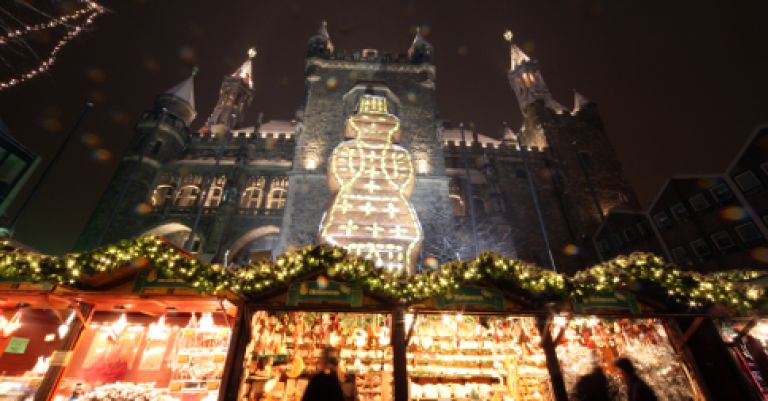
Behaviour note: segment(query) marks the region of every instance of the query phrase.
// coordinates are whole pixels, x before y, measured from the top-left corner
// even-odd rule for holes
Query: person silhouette
[[[574,392],[574,397],[576,401],[611,401],[608,378],[601,367],[596,364],[591,372],[582,376],[575,385]]]
[[[619,358],[614,361],[614,366],[618,368],[626,385],[627,397],[627,401],[658,401],[658,398],[652,389],[638,375],[635,367],[631,360],[627,358]]]

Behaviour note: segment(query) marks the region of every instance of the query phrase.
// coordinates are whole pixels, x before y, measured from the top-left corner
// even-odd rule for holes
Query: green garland
[[[631,288],[641,282],[650,282],[666,290],[669,296],[679,301],[685,300],[689,305],[720,304],[741,311],[768,307],[764,289],[743,283],[767,275],[766,271],[741,270],[709,274],[684,271],[665,263],[661,257],[645,253],[636,253],[614,259],[579,272],[571,277],[516,259],[505,258],[498,254],[484,253],[474,260],[449,262],[434,270],[408,276],[376,268],[372,262],[349,255],[344,249],[321,245],[307,247],[281,255],[276,261],[255,262],[245,266],[235,266],[225,270],[220,265],[204,263],[188,255],[158,238],[145,237],[125,241],[89,252],[69,254],[59,257],[31,253],[11,246],[7,241],[0,243],[0,274],[7,279],[35,282],[48,282],[80,286],[94,275],[103,274],[128,266],[155,267],[163,277],[182,280],[202,292],[209,294],[229,289],[247,295],[256,295],[288,284],[307,274],[318,271],[333,278],[357,284],[369,291],[407,302],[418,301],[456,289],[461,285],[488,281],[504,288],[521,290],[543,300],[557,300],[571,297],[579,299],[592,294]]]

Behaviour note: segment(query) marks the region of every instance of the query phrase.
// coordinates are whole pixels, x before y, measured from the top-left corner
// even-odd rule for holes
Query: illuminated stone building
[[[499,139],[476,132],[472,127],[440,121],[436,100],[436,68],[432,63],[433,47],[418,32],[406,53],[392,54],[370,49],[348,52],[334,48],[325,26],[308,41],[305,65],[305,100],[295,120],[245,124],[245,113],[252,99],[251,59],[222,83],[219,99],[209,119],[194,131],[191,126],[196,115],[192,77],[156,98],[154,107],[137,122],[135,143],[127,152],[79,242],[81,250],[139,235],[159,235],[207,260],[240,261],[277,254],[288,248],[327,242],[342,244],[340,233],[351,233],[354,228],[378,232],[373,226],[394,230],[397,222],[365,220],[386,208],[385,196],[405,196],[402,203],[394,202],[389,210],[412,208],[416,221],[402,213],[399,229],[415,223],[413,261],[407,269],[427,267],[451,259],[472,257],[479,251],[491,250],[546,265],[550,264],[535,205],[539,205],[558,270],[572,271],[597,261],[592,236],[600,221],[600,213],[615,207],[633,207],[636,201],[611,148],[594,104],[577,94],[573,109],[565,109],[550,96],[537,63],[513,45],[509,78],[525,120],[518,133],[499,124]],[[344,129],[362,113],[386,125],[396,121],[397,133],[389,145],[402,150],[402,165],[382,165],[375,170],[360,170],[360,174],[370,174],[370,193],[345,193],[346,199],[361,201],[345,206],[354,218],[330,208],[339,202],[339,169],[334,172],[333,163],[345,141],[354,141]],[[400,192],[381,195],[373,192],[381,173],[387,175],[397,170],[412,175]],[[375,99],[378,112],[363,111],[362,99]],[[354,162],[386,160],[374,152]]]

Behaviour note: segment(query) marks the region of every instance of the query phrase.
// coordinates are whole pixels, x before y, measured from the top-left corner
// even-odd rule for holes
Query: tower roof
[[[422,36],[420,27],[417,27],[414,39],[408,51],[408,57],[412,63],[418,63],[431,62],[432,58],[433,48],[431,44]]]
[[[574,113],[579,111],[582,107],[589,103],[591,103],[591,101],[584,96],[578,92],[577,93],[574,89],[574,102],[573,111]]]
[[[248,52],[249,57],[231,76],[240,78],[242,80],[247,84],[249,88],[253,89],[252,74],[252,60],[257,54],[255,49],[251,48]]]
[[[173,95],[185,101],[195,110],[194,83],[194,78],[198,70],[196,66],[189,77],[168,90],[165,93]]]
[[[530,61],[530,59],[518,46],[513,43],[513,33],[508,30],[504,33],[504,37],[510,44],[510,70],[513,71],[517,69],[521,65],[526,62]]]

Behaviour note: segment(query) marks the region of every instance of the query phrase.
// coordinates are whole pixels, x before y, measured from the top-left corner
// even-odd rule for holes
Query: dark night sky
[[[376,48],[394,53],[407,51],[415,25],[425,25],[436,52],[438,101],[443,119],[475,122],[482,132],[498,136],[502,120],[520,126],[520,112],[505,78],[509,55],[500,34],[508,27],[516,33],[516,42],[541,63],[545,79],[557,99],[570,108],[573,87],[599,104],[610,136],[627,175],[646,205],[669,175],[685,173],[714,173],[722,171],[757,124],[768,121],[768,58],[765,53],[767,1],[644,1],[604,0],[536,1],[294,1],[114,0],[105,3],[112,11],[96,20],[95,28],[64,49],[50,74],[0,93],[0,114],[17,138],[48,161],[88,99],[97,105],[84,125],[81,137],[73,141],[19,223],[17,239],[43,251],[62,252],[71,248],[105,187],[142,111],[151,106],[154,96],[185,78],[194,64],[201,68],[196,80],[199,125],[211,111],[222,76],[235,70],[251,45],[260,51],[255,63],[256,94],[250,113],[252,120],[262,110],[266,119],[290,119],[303,97],[303,58],[307,39],[315,33],[319,20],[328,19],[331,38],[338,49]]]

